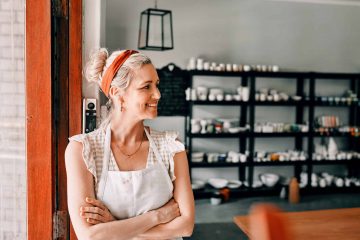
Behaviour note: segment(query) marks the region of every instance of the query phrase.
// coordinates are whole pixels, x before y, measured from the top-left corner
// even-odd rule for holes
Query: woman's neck
[[[144,124],[142,120],[140,121],[134,121],[134,119],[129,118],[125,118],[125,116],[120,116],[115,114],[111,119],[111,123],[112,139],[114,141],[121,145],[131,145],[140,141],[143,139],[144,129]]]

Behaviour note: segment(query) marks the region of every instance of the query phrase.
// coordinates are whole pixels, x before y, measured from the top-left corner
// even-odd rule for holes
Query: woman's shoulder
[[[97,163],[102,160],[98,157],[100,157],[103,150],[102,148],[103,144],[102,144],[105,138],[105,133],[104,129],[100,128],[88,133],[75,135],[69,138],[70,142],[67,148],[76,148],[76,152],[73,152],[73,154],[80,156],[80,153],[82,159],[86,166],[86,167],[91,173],[94,177],[96,183],[98,178],[97,171]]]
[[[152,138],[156,141],[166,141],[178,138],[179,134],[177,131],[171,130],[164,130],[162,131],[158,130],[148,127],[146,127],[148,131],[149,131]]]
[[[95,144],[103,141],[105,134],[105,130],[101,128],[100,128],[88,133],[87,133],[72,135],[74,136],[69,137],[69,140],[72,141],[80,142],[82,143],[87,142],[91,144]]]
[[[151,128],[150,129],[150,134],[154,141],[157,146],[161,149],[161,148],[165,148],[172,153],[176,153],[182,151],[186,150],[184,146],[181,142],[179,138],[179,132],[173,130],[169,130],[161,131]]]

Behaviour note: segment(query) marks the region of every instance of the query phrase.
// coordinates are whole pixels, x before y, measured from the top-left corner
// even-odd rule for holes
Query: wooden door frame
[[[69,8],[69,16],[70,14],[69,23],[69,95],[69,118],[68,128],[69,126],[68,135],[71,136],[81,133],[82,129],[82,0],[71,0]],[[75,240],[77,239],[74,231],[70,222],[70,239]],[[60,179],[60,185],[66,183],[66,178]],[[67,201],[67,196],[59,196],[64,200],[62,201]],[[62,169],[62,171],[65,172],[65,168]]]
[[[54,171],[54,164],[52,160],[54,156],[53,131],[52,120],[51,67],[51,1],[39,0],[26,0],[26,36],[25,70],[26,82],[26,150],[27,172],[27,233],[28,239],[35,239],[40,236],[44,239],[52,239],[52,218],[54,206]]]
[[[81,132],[82,72],[82,0],[59,0],[55,1],[41,0],[26,0],[26,28],[25,52],[26,100],[26,148],[27,170],[27,233],[28,239],[53,239],[53,218],[55,211],[67,211],[66,182],[66,176],[64,160],[64,152],[68,137]],[[54,2],[67,5],[68,21],[68,39],[64,45],[69,46],[63,51],[68,51],[66,65],[67,70],[62,73],[61,85],[69,89],[60,89],[59,99],[62,105],[67,106],[65,110],[66,118],[58,118],[59,124],[55,127],[54,114],[53,70],[52,63],[53,52],[52,17],[54,12],[52,6]],[[76,239],[74,233],[66,234],[65,239]],[[56,185],[61,186],[61,190],[57,192]],[[56,131],[66,134],[57,135]]]

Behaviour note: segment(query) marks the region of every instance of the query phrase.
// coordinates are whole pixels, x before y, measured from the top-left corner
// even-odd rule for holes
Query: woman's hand
[[[166,223],[171,221],[177,217],[180,216],[180,210],[177,202],[173,199],[171,199],[163,206],[155,210],[157,213],[160,223]]]
[[[87,203],[93,205],[91,206],[81,206],[80,209],[80,216],[85,219],[89,223],[95,225],[95,224],[104,223],[116,220],[104,204],[100,201],[93,198],[87,197],[85,199]]]

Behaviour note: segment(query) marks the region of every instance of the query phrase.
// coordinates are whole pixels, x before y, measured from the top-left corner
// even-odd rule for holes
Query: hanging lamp
[[[172,12],[169,10],[157,9],[157,1],[155,0],[155,8],[149,8],[141,12],[140,19],[139,33],[138,42],[138,49],[144,50],[148,50],[161,51],[170,50],[174,48],[173,38],[172,19]]]

